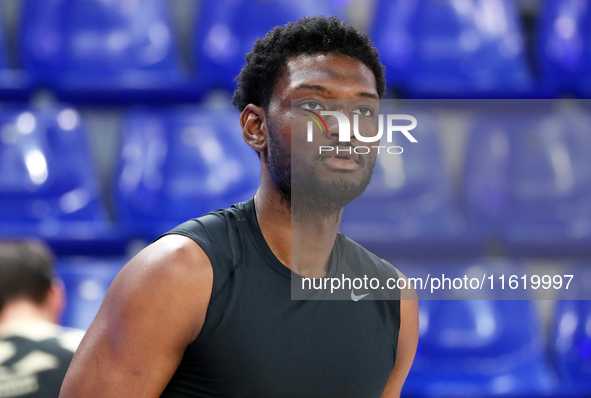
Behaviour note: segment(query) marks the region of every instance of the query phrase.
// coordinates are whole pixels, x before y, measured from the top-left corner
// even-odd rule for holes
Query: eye
[[[353,112],[362,116],[371,116],[373,115],[373,111],[371,108],[367,107],[358,107],[360,108],[356,108]]]
[[[301,106],[303,109],[316,110],[320,110],[325,108],[318,102],[316,101],[307,101],[303,103],[302,102]]]

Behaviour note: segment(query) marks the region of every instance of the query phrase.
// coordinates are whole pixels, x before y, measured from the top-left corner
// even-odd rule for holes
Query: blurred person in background
[[[62,382],[75,350],[83,336],[83,332],[75,329],[63,328],[58,325],[65,303],[64,292],[62,282],[54,278],[52,254],[44,244],[36,241],[0,241],[0,397],[5,398],[13,397],[42,398],[58,397]]]
[[[295,257],[299,277],[323,277],[337,267],[330,259],[348,259],[405,278],[389,265],[338,232],[343,207],[367,188],[377,154],[357,157],[335,156],[320,159],[302,143],[291,144],[292,101],[298,101],[300,109],[321,109],[326,99],[344,99],[369,103],[377,110],[386,85],[378,54],[367,36],[335,18],[314,17],[276,28],[255,43],[240,74],[232,103],[241,111],[240,123],[244,140],[261,158],[261,183],[254,198],[188,222],[164,235],[129,262],[114,280],[69,369],[61,392],[61,398],[213,397],[398,397],[413,361],[418,339],[418,304],[410,292],[399,292],[395,300],[366,300],[347,290],[348,300],[330,301],[300,301],[290,299]],[[291,177],[309,187],[311,206],[291,206]],[[297,169],[290,167],[292,155],[302,161]],[[294,236],[301,250],[291,250]],[[325,133],[332,142],[335,138],[333,131]]]

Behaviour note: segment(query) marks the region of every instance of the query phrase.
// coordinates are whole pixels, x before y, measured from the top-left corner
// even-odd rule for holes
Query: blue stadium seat
[[[583,112],[557,113],[549,104],[535,103],[526,104],[513,102],[503,111],[488,109],[487,115],[474,120],[467,151],[467,161],[465,165],[465,190],[467,210],[474,229],[481,230],[501,239],[508,253],[515,255],[546,256],[582,256],[591,254],[591,177],[587,171],[591,168],[591,136],[587,131],[591,119]]]
[[[524,54],[524,46],[517,7],[513,0],[469,0],[458,2],[432,0],[380,0],[377,4],[374,20],[370,35],[381,55],[380,59],[386,67],[386,78],[389,85],[400,88],[412,97],[497,97],[518,96],[531,91],[532,85]]]
[[[119,1],[103,0],[46,0],[41,2],[29,0],[23,5],[21,26],[21,50],[24,68],[33,76],[37,84],[52,87],[61,99],[87,101],[112,101],[161,99],[175,95],[184,81],[177,55],[177,50],[168,12],[168,3],[163,0],[123,0]]]
[[[542,1],[539,23],[539,32],[537,50],[539,64],[545,83],[555,91],[577,91],[582,79],[591,75],[591,41],[589,37],[591,22],[591,3],[587,0]]]
[[[64,283],[66,291],[66,308],[61,321],[62,325],[86,330],[94,318],[110,285],[117,274],[127,261],[123,258],[96,258],[83,257],[79,258],[60,258],[56,264],[56,274]]]
[[[401,155],[389,154],[384,151],[378,154],[371,183],[363,194],[345,208],[341,225],[341,230],[352,239],[368,249],[386,257],[399,256],[479,255],[485,253],[484,239],[476,233],[468,233],[466,222],[460,214],[452,195],[450,186],[451,182],[443,157],[438,128],[431,114],[424,112],[419,113],[411,108],[407,111],[399,109],[390,112],[384,108],[379,113],[410,114],[417,118],[417,127],[410,132],[418,142],[413,144],[401,134],[393,134],[393,143],[387,144],[384,136],[380,145],[391,145],[403,147],[404,151]]]
[[[555,311],[553,343],[553,354],[560,377],[562,390],[572,396],[591,396],[591,302],[588,297],[591,290],[591,268],[588,263],[570,266],[565,273],[575,275],[568,290],[562,289],[560,299],[557,303]]]
[[[519,397],[549,396],[556,386],[546,359],[541,333],[542,326],[535,309],[535,301],[521,300],[469,300],[457,295],[457,291],[450,289],[442,300],[430,300],[424,299],[419,302],[419,342],[415,359],[403,391],[403,396],[416,397],[494,397],[498,396]],[[397,267],[409,277],[414,277],[417,268],[428,268],[431,276],[452,275],[457,263],[451,264],[444,263],[430,264],[411,263]],[[508,269],[518,270],[519,265],[488,261],[479,261],[471,263],[462,263],[465,267],[461,274],[469,274],[469,267],[474,265],[497,275]]]
[[[45,240],[59,253],[81,253],[106,250],[120,251],[124,245],[112,229],[103,210],[91,156],[88,149],[78,113],[70,108],[35,110],[14,106],[0,109],[0,234],[3,238],[31,236]]]
[[[138,237],[152,239],[190,218],[249,199],[255,193],[258,186],[260,169],[256,155],[242,139],[238,112],[231,110],[211,110],[200,108],[178,108],[164,110],[138,109],[130,113],[123,132],[120,162],[117,181],[119,219],[122,225],[139,232]]]
[[[202,2],[199,11],[195,42],[195,49],[196,65],[200,80],[205,84],[207,89],[222,89],[232,92],[235,88],[234,78],[239,74],[241,68],[245,61],[245,55],[252,50],[255,40],[262,37],[275,26],[282,25],[295,21],[302,17],[320,15],[329,16],[333,15],[344,17],[344,8],[349,2],[334,0],[325,1],[305,0],[300,1],[282,0],[218,0]]]

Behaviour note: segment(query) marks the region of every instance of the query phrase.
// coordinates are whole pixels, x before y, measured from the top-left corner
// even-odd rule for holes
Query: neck
[[[43,321],[55,323],[56,319],[42,306],[40,306],[28,300],[22,300],[12,301],[5,305],[0,314],[0,324],[11,322],[34,321]]]
[[[302,276],[311,278],[324,277],[327,272],[329,259],[336,237],[341,218],[342,210],[326,212],[313,211],[309,208],[298,210],[294,213],[292,204],[283,199],[270,180],[261,178],[261,185],[255,197],[255,206],[260,229],[268,245],[275,255],[283,264],[294,272]]]

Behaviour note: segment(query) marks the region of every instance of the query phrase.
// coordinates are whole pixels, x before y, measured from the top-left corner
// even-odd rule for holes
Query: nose
[[[326,134],[327,138],[332,140],[336,139],[340,142],[349,142],[357,139],[354,133],[352,124],[346,112],[340,109],[329,112],[324,112],[327,130]]]
[[[336,139],[340,141],[339,137],[340,137],[338,126],[336,127],[338,128],[331,129],[329,125],[328,138],[331,139]],[[352,125],[349,134],[349,141],[357,141],[357,138],[354,133]]]

